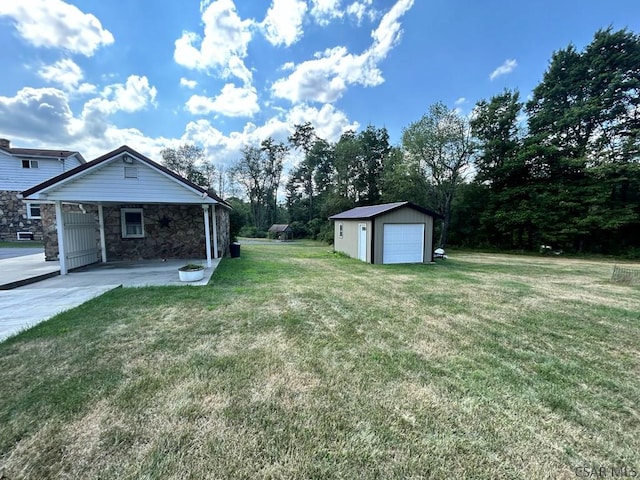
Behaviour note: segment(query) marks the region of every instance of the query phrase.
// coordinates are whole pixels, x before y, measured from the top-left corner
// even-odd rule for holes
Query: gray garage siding
[[[428,263],[432,261],[433,242],[433,217],[410,208],[403,208],[381,215],[375,218],[374,236],[374,263],[379,264],[383,264],[383,246],[384,224],[408,224],[421,223],[425,224],[424,255],[424,263]],[[356,252],[355,256],[357,257],[357,242],[356,245]]]
[[[371,238],[372,222],[369,220],[336,220],[334,223],[334,250],[345,254],[353,258],[358,258],[358,226],[363,223],[367,225],[367,262],[371,262]],[[343,224],[343,237],[339,239],[339,225]]]

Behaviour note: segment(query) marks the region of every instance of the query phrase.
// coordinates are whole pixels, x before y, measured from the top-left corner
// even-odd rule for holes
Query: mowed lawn
[[[640,469],[640,287],[610,284],[613,262],[527,256],[460,253],[434,265],[372,266],[331,253],[329,246],[301,242],[287,245],[243,245],[241,259],[224,259],[207,287],[118,289],[0,344],[0,478],[209,479],[239,478],[264,479],[578,478],[576,468],[595,467]]]

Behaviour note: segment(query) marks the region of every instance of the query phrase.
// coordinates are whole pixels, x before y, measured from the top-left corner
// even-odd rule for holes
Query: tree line
[[[238,185],[244,194],[228,199],[235,208],[231,223],[246,234],[262,235],[272,223],[289,223],[297,236],[332,241],[334,232],[327,217],[353,207],[399,201],[410,201],[440,213],[444,217],[438,226],[438,246],[456,245],[505,249],[536,250],[542,245],[552,245],[555,250],[640,255],[640,37],[627,29],[615,31],[611,28],[597,31],[591,43],[580,52],[572,45],[553,53],[545,74],[527,101],[522,101],[518,90],[507,90],[477,103],[470,116],[437,102],[421,118],[404,128],[400,145],[391,146],[387,130],[370,125],[360,132],[346,131],[335,144],[319,137],[310,122],[297,125],[285,143],[267,137],[260,145],[247,146],[225,176],[203,169],[199,171],[199,184]],[[299,158],[283,185],[283,164],[291,155]],[[170,148],[163,152],[165,164],[172,159]]]

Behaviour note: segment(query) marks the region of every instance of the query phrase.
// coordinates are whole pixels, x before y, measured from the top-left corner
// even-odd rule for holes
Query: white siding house
[[[16,240],[21,232],[23,237],[30,235],[37,238],[43,237],[40,206],[36,203],[26,203],[22,200],[20,192],[60,174],[86,163],[80,152],[61,150],[18,148],[12,148],[9,141],[5,139],[0,139],[0,240]]]
[[[205,257],[210,266],[212,257],[217,258],[227,253],[229,242],[229,205],[214,193],[192,183],[127,146],[123,146],[92,161],[61,174],[23,192],[24,199],[35,202],[46,202],[55,206],[55,215],[49,207],[43,210],[44,231],[52,233],[44,237],[46,259],[50,260],[59,259],[63,275],[70,269],[98,261]]]

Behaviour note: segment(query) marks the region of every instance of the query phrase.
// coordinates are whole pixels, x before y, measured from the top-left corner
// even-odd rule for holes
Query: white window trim
[[[41,204],[33,203],[27,203],[27,218],[30,219],[41,219],[41,214],[39,215],[33,215],[32,212],[32,207],[36,205],[38,209],[41,209]]]
[[[144,216],[142,208],[121,208],[121,230],[122,238],[145,238],[144,221]],[[126,213],[140,213],[141,219],[141,233],[137,234],[128,234],[126,227]]]
[[[39,164],[38,160],[22,160],[21,163],[23,169],[37,169],[39,168]],[[28,166],[25,166],[25,163],[26,161]]]

